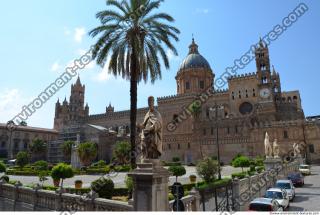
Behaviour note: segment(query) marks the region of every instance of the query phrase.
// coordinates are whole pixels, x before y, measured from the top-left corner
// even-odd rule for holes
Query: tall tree
[[[37,138],[33,140],[29,148],[30,151],[32,156],[32,161],[40,160],[42,159],[46,159],[47,146],[45,142],[42,140]]]
[[[78,148],[78,152],[79,158],[81,162],[84,166],[86,166],[90,165],[93,160],[97,157],[97,145],[94,143],[90,142],[87,142],[79,144]]]
[[[68,162],[70,162],[71,159],[72,147],[74,145],[74,141],[65,141],[61,146],[65,159]]]
[[[132,168],[135,168],[136,132],[137,96],[137,85],[141,80],[148,81],[149,75],[152,83],[162,77],[161,72],[160,57],[168,70],[170,66],[166,50],[170,50],[177,56],[177,51],[170,40],[178,41],[179,30],[170,24],[174,19],[169,15],[165,13],[154,13],[154,11],[160,7],[162,0],[125,0],[121,1],[111,0],[107,0],[106,3],[108,7],[107,9],[96,14],[96,18],[100,20],[101,24],[88,33],[93,37],[100,36],[94,46],[92,53],[92,58],[96,60],[97,64],[104,68],[110,55],[110,61],[108,66],[109,72],[116,76],[118,75],[125,79],[130,80],[130,98],[131,102],[130,113],[130,140],[132,153],[131,160]],[[109,8],[111,5],[113,9]]]
[[[130,153],[131,147],[129,143],[125,141],[121,141],[123,142],[117,142],[114,151],[114,156],[116,159],[118,164],[125,165],[123,164],[128,164],[130,161]]]

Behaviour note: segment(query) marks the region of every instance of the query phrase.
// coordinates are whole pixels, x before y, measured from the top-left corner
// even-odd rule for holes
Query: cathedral
[[[300,91],[284,91],[281,87],[280,75],[270,63],[269,50],[268,46],[262,41],[255,48],[256,71],[251,73],[229,76],[226,79],[229,88],[221,90],[214,86],[215,80],[215,73],[206,59],[200,54],[198,46],[193,38],[188,54],[181,64],[176,76],[177,93],[173,95],[157,98],[157,109],[161,113],[163,121],[163,149],[162,160],[170,160],[174,157],[178,157],[187,164],[194,164],[198,160],[207,156],[216,156],[219,148],[221,162],[228,163],[236,155],[240,153],[251,157],[264,156],[264,140],[266,132],[269,134],[271,142],[277,140],[280,147],[280,154],[285,155],[290,152],[294,143],[300,144],[302,152],[306,159],[313,162],[320,161],[320,117],[305,117],[301,104]],[[75,84],[71,86],[71,94],[69,103],[66,98],[62,104],[58,101],[55,108],[54,129],[62,132],[71,127],[77,127],[83,140],[93,139],[101,148],[112,148],[114,144],[106,138],[94,138],[93,133],[87,131],[94,128],[107,133],[114,132],[119,136],[127,137],[130,132],[130,110],[117,112],[112,105],[107,106],[105,112],[97,115],[89,115],[89,106],[84,104],[85,87],[78,78]],[[137,122],[141,123],[149,108],[142,108],[137,110]],[[110,158],[100,155],[104,159],[109,160]]]

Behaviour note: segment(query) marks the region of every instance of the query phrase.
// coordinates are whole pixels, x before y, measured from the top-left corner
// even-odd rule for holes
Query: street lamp
[[[221,180],[221,172],[220,159],[220,155],[219,138],[219,132],[218,128],[219,130],[218,121],[218,111],[219,109],[223,109],[225,107],[221,105],[218,105],[216,102],[214,106],[210,108],[210,111],[215,111],[216,128],[216,135],[217,151],[218,167],[218,179]]]

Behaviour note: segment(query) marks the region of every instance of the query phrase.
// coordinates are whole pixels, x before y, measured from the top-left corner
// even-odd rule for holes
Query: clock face
[[[260,97],[266,99],[270,97],[271,93],[271,91],[267,88],[263,88],[265,89],[261,89],[260,92]]]

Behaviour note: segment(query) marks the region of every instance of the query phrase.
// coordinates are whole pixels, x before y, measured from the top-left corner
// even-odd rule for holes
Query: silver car
[[[275,187],[282,189],[285,189],[290,200],[290,201],[294,199],[295,195],[295,188],[291,180],[278,180],[276,183]]]

